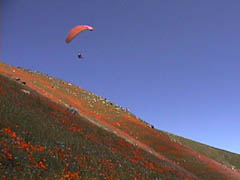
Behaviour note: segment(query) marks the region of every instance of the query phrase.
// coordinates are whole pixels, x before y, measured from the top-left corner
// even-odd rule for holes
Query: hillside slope
[[[147,169],[149,168],[156,173],[141,174],[142,177],[150,178],[150,174],[156,177],[161,177],[173,179],[173,177],[180,179],[240,179],[240,173],[236,170],[240,170],[239,161],[239,155],[201,145],[198,143],[195,144],[181,138],[155,129],[150,125],[141,120],[127,110],[119,106],[115,105],[107,100],[87,91],[65,82],[45,75],[20,68],[1,63],[0,73],[13,80],[18,82],[28,88],[32,89],[54,102],[55,105],[53,109],[59,109],[60,105],[71,112],[76,112],[80,117],[93,126],[109,134],[108,136],[113,136],[119,138],[127,144],[125,147],[126,151],[131,147],[143,152],[154,160],[153,164],[148,158],[147,162],[151,162],[150,164],[144,164]],[[10,137],[14,131],[4,124],[2,131],[10,132]],[[136,172],[143,172],[143,170],[135,171],[135,166],[132,177],[137,176]],[[4,112],[8,115],[8,119],[12,116],[10,113]],[[138,158],[135,163],[145,158]],[[123,150],[116,145],[115,148]],[[30,96],[29,94],[25,92],[26,96]],[[67,121],[70,117],[66,117]],[[113,145],[109,144],[110,148]],[[117,175],[119,171],[114,174]],[[155,168],[159,169],[154,171]]]
[[[97,177],[101,179],[128,179],[148,179],[161,178],[168,179],[186,177],[193,179],[188,173],[170,163],[156,158],[152,155],[137,147],[129,143],[123,139],[91,123],[86,119],[70,112],[65,108],[56,104],[41,96],[39,94],[24,86],[10,81],[6,78],[0,75],[1,89],[0,131],[0,171],[1,179],[35,179],[39,177],[43,179],[54,177],[53,179],[84,178],[92,178]]]

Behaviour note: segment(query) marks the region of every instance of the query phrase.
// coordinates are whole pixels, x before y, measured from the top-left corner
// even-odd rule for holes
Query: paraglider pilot
[[[83,55],[80,53],[78,53],[78,57],[79,59],[83,59]]]

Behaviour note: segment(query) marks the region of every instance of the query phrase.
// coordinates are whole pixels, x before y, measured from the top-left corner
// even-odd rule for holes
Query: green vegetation
[[[156,178],[173,179],[183,179],[177,177],[177,173],[171,170],[171,165],[163,161],[160,161],[150,154],[128,143],[124,140],[113,134],[93,125],[86,120],[78,116],[73,115],[67,111],[67,109],[52,102],[24,86],[8,79],[0,75],[0,80],[1,84],[0,89],[1,94],[0,99],[0,114],[0,179],[62,179],[78,179],[96,177],[103,179],[134,179],[136,176],[139,179],[152,179]],[[23,89],[29,91],[31,94],[23,93]]]
[[[214,179],[221,180],[240,180],[239,165],[239,155],[208,146],[168,133],[154,129],[151,125],[142,120],[123,107],[114,104],[106,99],[71,84],[44,74],[0,63],[4,67],[0,71],[4,76],[0,76],[0,175],[1,179],[87,179],[91,178],[104,179],[172,179],[197,179],[210,180]]]
[[[183,145],[192,149],[197,152],[206,156],[216,161],[233,169],[240,170],[240,155],[235,153],[230,152],[216,148],[210,146],[194,141],[187,139],[183,137],[179,136],[167,132],[163,132],[165,133],[169,136],[170,136],[172,140],[176,141]]]

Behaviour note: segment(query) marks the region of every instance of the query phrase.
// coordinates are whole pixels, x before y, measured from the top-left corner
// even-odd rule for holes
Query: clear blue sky
[[[132,112],[157,128],[207,144],[234,152],[240,153],[240,24],[240,1],[234,0],[223,1],[213,0],[192,1],[188,0],[174,0],[170,1],[156,0],[81,0],[0,0],[1,25],[1,61],[9,64],[43,72],[53,76],[73,83],[106,98],[115,103],[127,108]],[[72,27],[81,24],[91,25],[96,29],[81,34],[69,44],[65,43],[66,35]],[[76,56],[78,51],[84,52],[85,60],[79,61]]]

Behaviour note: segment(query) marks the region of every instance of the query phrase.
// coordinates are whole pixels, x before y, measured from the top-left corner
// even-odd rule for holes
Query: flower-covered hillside
[[[78,114],[97,126],[110,132],[123,139],[129,143],[149,153],[160,160],[168,163],[185,173],[202,179],[240,179],[240,173],[238,172],[240,159],[233,161],[233,158],[226,158],[223,155],[221,150],[216,150],[212,148],[207,148],[204,150],[199,146],[195,146],[198,148],[192,148],[188,142],[177,140],[165,132],[154,129],[154,127],[134,115],[128,110],[105,99],[74,85],[40,73],[31,71],[1,63],[0,72],[4,75],[21,84],[34,90],[52,101],[65,107],[72,114]],[[227,153],[229,157],[233,157],[232,153]]]
[[[73,113],[66,108],[55,103],[33,91],[27,87],[10,80],[0,74],[0,103],[1,107],[0,112],[0,179],[88,179],[92,178],[103,179],[158,179],[162,178],[167,179],[198,179],[190,173],[182,169],[167,161],[156,158],[155,156],[133,145],[122,138],[93,124],[83,117]]]

